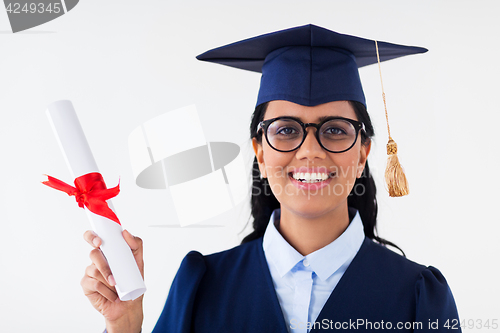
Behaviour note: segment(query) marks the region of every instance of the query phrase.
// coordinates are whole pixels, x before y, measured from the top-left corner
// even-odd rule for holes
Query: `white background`
[[[311,23],[339,32],[396,43],[428,47],[429,52],[384,63],[382,68],[393,137],[398,142],[400,157],[410,182],[411,195],[400,199],[388,198],[382,183],[385,155],[386,132],[377,66],[360,70],[370,112],[376,127],[376,140],[369,160],[379,186],[379,234],[401,246],[411,260],[438,267],[448,279],[462,319],[500,319],[498,186],[499,60],[499,1],[245,1],[152,1],[82,0],[73,10],[58,19],[20,34],[11,34],[6,12],[0,9],[0,184],[1,262],[0,332],[100,332],[104,329],[103,320],[84,297],[79,282],[87,265],[90,248],[81,237],[89,225],[84,213],[69,196],[39,184],[42,173],[72,181],[45,114],[46,105],[60,99],[72,99],[99,166],[109,187],[121,180],[122,193],[113,201],[123,225],[145,241],[146,284],[144,333],[151,331],[160,313],[174,275],[183,256],[192,248],[206,254],[237,246],[249,216],[246,205],[206,223],[223,225],[215,228],[156,227],[179,224],[169,194],[164,190],[144,190],[135,186],[129,160],[127,142],[129,132],[155,115],[196,103],[207,140],[239,143],[249,162],[252,157],[247,133],[260,79],[258,74],[197,61],[195,56],[211,48],[272,31]]]

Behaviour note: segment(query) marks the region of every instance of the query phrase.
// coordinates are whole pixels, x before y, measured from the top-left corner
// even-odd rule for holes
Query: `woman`
[[[366,108],[357,67],[376,62],[374,41],[338,34],[319,27],[308,25],[256,37],[206,52],[197,58],[262,73],[261,87],[251,126],[251,134],[255,157],[252,209],[255,231],[244,239],[243,244],[230,250],[206,256],[193,251],[185,257],[173,282],[165,307],[153,332],[317,332],[323,330],[354,329],[364,331],[396,329],[400,331],[442,331],[450,329],[460,330],[454,300],[444,278],[437,269],[416,264],[380,245],[389,243],[374,235],[377,211],[374,183],[367,164],[373,130]],[[98,248],[100,239],[88,231],[84,238],[96,247],[91,254],[93,262],[82,281],[83,289],[93,304],[105,317],[108,332],[139,332],[142,321],[142,298],[131,302],[118,302],[112,276]],[[379,43],[381,59],[386,60],[409,54],[426,52],[421,48]],[[124,236],[143,269],[141,240],[124,231]]]

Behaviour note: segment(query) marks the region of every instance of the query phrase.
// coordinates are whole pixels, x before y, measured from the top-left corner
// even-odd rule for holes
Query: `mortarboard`
[[[274,100],[284,100],[306,106],[313,106],[333,101],[346,100],[357,101],[367,106],[358,72],[358,68],[378,62],[380,70],[380,62],[408,55],[428,52],[425,48],[388,43],[342,34],[310,24],[270,33],[247,39],[210,50],[198,56],[198,60],[217,63],[241,69],[262,73],[261,82],[257,100],[257,105]],[[402,196],[409,193],[406,178],[397,158],[397,145],[391,137],[386,110],[386,115],[389,138],[387,149],[389,157],[385,176],[390,196]],[[385,92],[383,98],[385,107]]]
[[[262,73],[261,83],[257,101],[257,105],[273,100],[285,100],[307,106],[313,106],[337,100],[354,100],[366,104],[357,68],[372,64],[377,63],[377,57],[375,41],[358,37],[338,33],[313,25],[305,25],[262,35],[210,50],[198,56],[198,60],[217,63],[233,67]],[[383,42],[378,42],[380,61],[384,61],[408,55],[427,52],[426,48],[400,45]]]

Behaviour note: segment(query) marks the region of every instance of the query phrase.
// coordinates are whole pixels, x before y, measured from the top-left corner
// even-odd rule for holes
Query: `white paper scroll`
[[[226,212],[246,198],[250,191],[248,183],[249,175],[246,171],[245,165],[238,145],[228,142],[207,142],[197,113],[196,107],[194,105],[171,111],[149,120],[131,132],[129,136],[129,148],[132,168],[138,186],[149,189],[162,189],[169,188],[181,227],[196,224]]]
[[[121,301],[134,300],[147,290],[133,255],[122,235],[122,227],[118,223],[91,212],[86,208],[85,209],[93,230],[102,240],[101,250],[106,258],[116,282],[116,290]],[[74,179],[92,172],[99,172],[95,161],[71,101],[61,100],[48,105],[47,114],[59,144]],[[111,201],[107,200],[109,207],[114,211]]]

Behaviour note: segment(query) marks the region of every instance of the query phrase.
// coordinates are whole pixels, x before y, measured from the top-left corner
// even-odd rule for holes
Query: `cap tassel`
[[[382,95],[384,104],[389,140],[387,146],[387,151],[388,159],[385,174],[385,178],[387,185],[388,192],[391,197],[400,197],[409,194],[409,186],[403,169],[399,161],[397,154],[397,143],[391,138],[386,103],[385,94],[383,86],[378,47],[377,41],[375,41],[379,70],[382,88]]]
[[[409,188],[407,180],[403,169],[399,161],[397,154],[397,144],[391,137],[387,145],[387,150],[388,158],[387,165],[385,173],[385,178],[388,188],[389,195],[392,197],[398,197],[403,196],[409,194]]]

